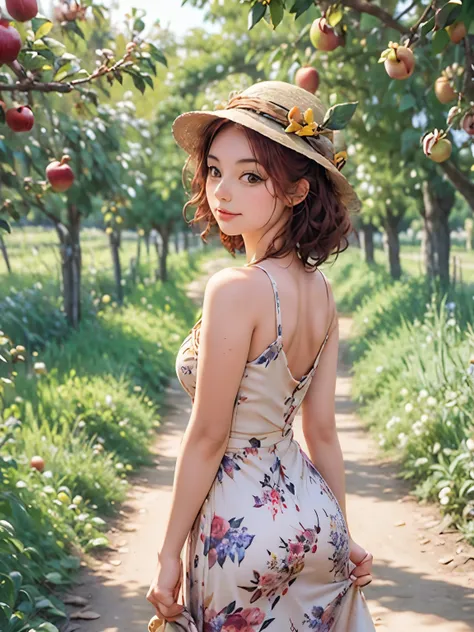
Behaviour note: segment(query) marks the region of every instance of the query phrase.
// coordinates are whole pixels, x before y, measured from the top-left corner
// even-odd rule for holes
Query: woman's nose
[[[218,199],[220,200],[224,200],[229,201],[230,199],[230,193],[229,188],[225,185],[224,184],[222,179],[217,186],[215,190],[215,194]]]

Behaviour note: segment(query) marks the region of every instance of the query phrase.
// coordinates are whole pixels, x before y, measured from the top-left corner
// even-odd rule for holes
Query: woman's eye
[[[248,180],[248,183],[253,184],[255,184],[262,181],[262,178],[261,178],[257,175],[253,173],[247,173],[243,175],[245,176],[244,177],[254,178],[254,180]],[[213,166],[208,166],[208,172],[211,177],[217,177],[215,173],[213,172],[215,171],[219,172],[217,168]]]

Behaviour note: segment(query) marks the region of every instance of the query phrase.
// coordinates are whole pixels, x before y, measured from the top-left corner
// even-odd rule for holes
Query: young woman
[[[176,360],[177,375],[194,402],[176,468],[172,505],[165,537],[158,554],[158,568],[146,598],[156,607],[155,623],[178,620],[185,628],[207,632],[296,632],[369,632],[375,630],[361,588],[371,582],[372,556],[351,538],[346,514],[344,466],[335,424],[335,389],[338,348],[338,324],[332,290],[318,266],[347,247],[346,235],[352,230],[348,212],[358,206],[357,196],[340,171],[340,156],[334,154],[333,134],[321,103],[314,95],[285,82],[270,81],[255,84],[214,112],[191,112],[180,115],[173,124],[174,139],[189,153],[188,165],[193,163],[192,197],[186,205],[198,207],[193,221],[208,223],[203,237],[216,229],[229,252],[245,249],[247,265],[224,269],[213,275],[206,286],[202,316],[182,345]],[[292,423],[300,408],[309,458],[293,438]],[[181,553],[187,539],[185,609],[177,602],[181,579]]]

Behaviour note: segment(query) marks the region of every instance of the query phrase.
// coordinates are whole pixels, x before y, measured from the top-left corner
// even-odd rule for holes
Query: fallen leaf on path
[[[453,524],[453,520],[452,515],[448,514],[443,517],[443,518],[437,529],[438,534],[446,533],[451,532],[457,532],[454,530],[448,531],[449,527]]]
[[[425,521],[424,526],[427,528],[432,528],[438,525],[440,521],[438,520],[430,520],[426,522]]]
[[[84,606],[88,604],[88,600],[80,596],[76,595],[67,595],[62,598],[62,600],[64,603],[69,605]]]
[[[126,547],[122,547],[118,549],[118,552],[121,553],[128,553],[129,551],[130,550]]]
[[[441,564],[445,565],[450,563],[454,558],[451,556],[448,556],[441,558],[437,561]]]
[[[100,618],[101,615],[95,612],[91,611],[79,611],[74,613],[70,614],[70,619],[77,619],[92,620]]]
[[[120,560],[110,560],[109,563],[114,566],[118,566],[122,564],[122,561]]]
[[[461,546],[456,549],[456,554],[460,554],[464,551],[464,547],[462,546]]]
[[[129,524],[131,525],[126,525],[121,529],[126,532],[133,532],[137,530],[137,526],[133,524]]]
[[[421,541],[420,540],[420,545],[424,545],[423,546],[429,543],[430,541],[431,543],[431,539],[427,538],[426,538]]]
[[[394,527],[395,526],[398,527],[402,526],[406,526],[406,522],[402,521],[395,523]]]
[[[117,546],[122,547],[127,546],[125,545],[129,542],[126,540],[121,540],[117,542]]]

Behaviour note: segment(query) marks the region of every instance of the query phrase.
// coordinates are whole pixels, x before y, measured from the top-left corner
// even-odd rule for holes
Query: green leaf
[[[145,92],[146,86],[145,82],[143,78],[134,74],[131,74],[135,87],[143,94]]]
[[[55,39],[47,37],[44,37],[43,40],[46,44],[49,49],[57,56],[59,57],[63,55],[63,54],[66,50],[66,46],[62,43]]]
[[[411,94],[404,94],[400,100],[399,111],[403,112],[412,108],[416,107],[416,101],[415,97]]]
[[[274,29],[280,24],[283,18],[284,14],[284,7],[280,0],[272,0],[269,6],[270,10],[271,21]]]
[[[442,29],[451,24],[455,22],[460,15],[462,11],[462,5],[461,0],[451,0],[438,10],[435,15],[435,19],[436,29]]]
[[[264,16],[266,12],[266,6],[258,2],[252,6],[249,12],[248,17],[248,30],[251,30]]]
[[[49,582],[53,584],[58,585],[65,583],[67,583],[61,575],[60,573],[56,572],[51,572],[46,575],[45,574],[45,579]]]
[[[343,19],[344,13],[342,6],[336,7],[333,5],[331,5],[326,13],[326,18],[329,25],[333,27],[337,26],[341,21]]]
[[[92,548],[104,547],[108,545],[109,544],[109,540],[104,536],[102,536],[89,541],[88,546]]]
[[[424,22],[420,25],[420,31],[422,36],[426,36],[430,31],[432,31],[435,26],[435,18],[433,15],[428,21]]]
[[[293,6],[289,9],[289,13],[295,14],[295,20],[312,7],[314,3],[313,0],[295,0]]]
[[[339,130],[344,128],[351,119],[357,107],[358,102],[349,102],[347,103],[337,104],[328,109],[324,118],[322,125],[324,128],[332,130]]]
[[[432,50],[433,54],[437,54],[442,52],[451,41],[449,35],[443,28],[442,30],[436,31],[432,39]]]
[[[136,19],[133,26],[133,30],[138,32],[142,32],[145,28],[145,24],[143,20],[141,18],[137,18],[139,19]]]
[[[0,229],[2,229],[11,234],[11,228],[9,224],[6,220],[0,218]]]
[[[167,61],[165,56],[164,53],[153,44],[152,43],[148,43],[148,49],[153,59],[157,62],[162,64],[166,67],[168,67]]]
[[[46,18],[34,18],[32,21],[32,27],[35,34],[35,39],[40,39],[47,35],[51,31],[53,27],[53,22],[52,22]]]
[[[24,67],[27,70],[33,71],[42,69],[45,64],[45,58],[37,52],[28,50],[22,50],[19,55],[18,60]]]
[[[46,632],[59,632],[58,628],[56,626],[49,622],[44,622],[39,625],[37,629]]]
[[[67,77],[69,74],[73,74],[74,73],[74,69],[71,63],[67,63],[61,67],[56,73],[53,78],[54,81],[60,81]]]

